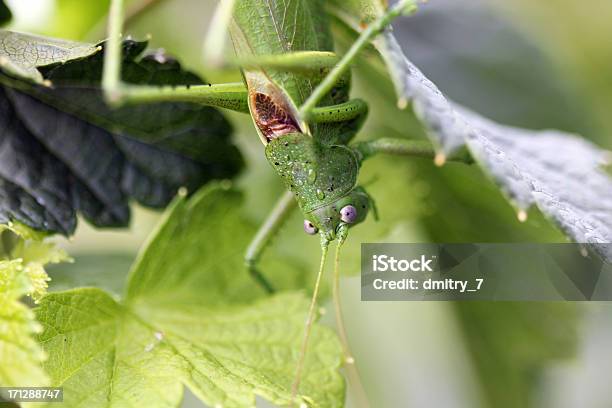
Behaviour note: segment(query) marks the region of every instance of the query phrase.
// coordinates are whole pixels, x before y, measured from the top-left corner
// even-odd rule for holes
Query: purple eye
[[[310,221],[306,220],[304,220],[304,230],[307,234],[312,235],[316,234],[318,232],[318,228],[315,227]]]
[[[342,208],[340,212],[341,220],[346,223],[350,224],[354,222],[356,222],[355,221],[357,217],[357,211],[355,207],[351,205],[347,205]]]

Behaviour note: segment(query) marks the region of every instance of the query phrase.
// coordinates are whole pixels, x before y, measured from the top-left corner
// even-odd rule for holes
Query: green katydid
[[[292,388],[293,396],[297,395],[311,326],[315,316],[316,301],[328,247],[331,241],[337,240],[339,248],[347,237],[349,228],[365,220],[370,210],[375,210],[371,197],[357,182],[360,167],[365,159],[378,153],[434,158],[434,149],[426,143],[399,139],[382,139],[355,144],[349,144],[367,117],[368,107],[364,100],[349,99],[350,65],[361,50],[396,17],[415,10],[414,0],[402,0],[387,10],[383,16],[369,25],[343,57],[339,59],[333,52],[333,41],[327,22],[323,0],[300,0],[289,2],[270,0],[222,0],[214,18],[207,48],[213,61],[220,62],[224,28],[229,28],[237,58],[233,63],[242,69],[243,83],[164,88],[129,86],[121,83],[119,55],[123,8],[123,0],[113,0],[109,20],[109,41],[104,70],[103,88],[110,104],[149,103],[164,101],[187,101],[249,113],[265,149],[267,160],[285,183],[288,191],[282,196],[246,251],[245,262],[250,273],[268,292],[274,289],[256,266],[267,245],[297,204],[304,215],[304,230],[311,235],[320,234],[322,258],[307,319],[303,343]],[[339,306],[335,308],[348,359],[349,355],[340,318]],[[337,270],[336,266],[334,298],[337,306]]]

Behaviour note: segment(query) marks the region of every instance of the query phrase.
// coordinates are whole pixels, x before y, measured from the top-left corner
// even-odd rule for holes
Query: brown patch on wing
[[[256,124],[261,132],[268,141],[272,140],[286,134],[300,132],[300,127],[292,116],[290,112],[281,105],[276,102],[268,95],[259,92],[255,92],[250,94],[251,102],[252,114]]]

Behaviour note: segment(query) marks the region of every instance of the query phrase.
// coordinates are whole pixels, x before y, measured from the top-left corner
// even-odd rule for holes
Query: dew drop
[[[325,198],[325,194],[321,189],[317,189],[316,192],[317,198],[321,200],[323,200]]]
[[[308,171],[307,180],[309,184],[314,184],[317,178],[317,172],[313,169],[309,169]]]
[[[154,344],[152,343],[148,344],[147,344],[144,349],[145,352],[149,352],[153,350],[154,346]]]

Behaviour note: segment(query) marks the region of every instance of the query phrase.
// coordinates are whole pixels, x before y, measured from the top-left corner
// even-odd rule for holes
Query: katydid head
[[[371,199],[362,187],[356,187],[345,195],[330,203],[315,209],[305,214],[304,227],[305,232],[313,235],[317,233],[321,234],[329,241],[339,238],[343,240],[349,228],[362,222],[365,220],[372,205]]]
[[[319,142],[309,135],[302,133],[290,133],[269,141],[266,147],[266,154],[269,161],[284,181],[286,185],[295,195],[304,216],[304,231],[313,235],[318,233],[324,236],[330,241],[336,239],[340,228],[346,228],[360,223],[365,219],[372,204],[370,198],[363,188],[356,186],[359,169],[359,160],[354,151],[345,145],[326,145]]]

